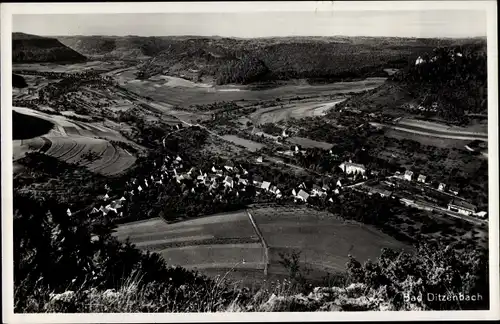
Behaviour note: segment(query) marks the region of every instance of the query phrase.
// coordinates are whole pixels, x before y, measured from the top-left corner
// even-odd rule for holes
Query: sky
[[[186,35],[240,37],[246,38],[257,37],[298,36],[334,36],[338,35],[355,36],[422,37],[426,38],[443,37],[467,37],[486,36],[486,11],[464,10],[372,11],[286,12],[232,13],[167,13],[145,14],[53,14],[13,15],[13,32],[21,32],[43,36],[94,35],[123,36],[127,35],[148,36],[165,36]]]

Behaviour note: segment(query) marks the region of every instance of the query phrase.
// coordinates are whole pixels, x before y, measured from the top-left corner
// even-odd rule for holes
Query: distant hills
[[[46,62],[56,62],[65,63],[82,62],[86,61],[86,57],[74,50],[62,44],[61,42],[54,38],[43,37],[39,36],[22,33],[12,33],[12,59],[14,63]]]
[[[13,46],[14,62],[45,62],[82,61],[88,59],[133,61],[138,67],[137,78],[145,79],[158,74],[176,76],[194,81],[221,84],[235,83],[240,84],[296,79],[307,79],[311,82],[327,82],[358,79],[374,76],[386,76],[385,68],[405,68],[415,62],[416,58],[432,52],[434,48],[457,46],[483,46],[487,41],[483,38],[457,39],[434,39],[375,37],[295,37],[243,39],[237,38],[186,36],[153,37],[131,36],[66,36],[50,38],[18,33],[13,33]]]
[[[437,47],[481,42],[483,39],[425,39],[403,38],[347,37],[296,37],[241,39],[218,37],[179,36],[165,37],[149,37],[129,36],[119,37],[97,36],[57,37],[61,42],[74,50],[90,57],[102,59],[124,59],[141,61],[138,78],[146,78],[158,74],[167,74],[181,77],[195,81],[214,82],[219,84],[234,83],[249,83],[259,81],[284,80],[301,78],[330,81],[377,76],[385,76],[383,69],[389,67],[402,68],[416,57]]]

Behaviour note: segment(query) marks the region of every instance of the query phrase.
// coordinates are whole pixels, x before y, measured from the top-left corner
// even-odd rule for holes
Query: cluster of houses
[[[104,215],[113,212],[123,217],[123,206],[127,200],[149,188],[166,184],[166,181],[175,181],[180,187],[182,193],[187,194],[206,189],[216,199],[222,199],[221,190],[226,193],[234,191],[238,197],[240,192],[245,192],[248,186],[252,186],[256,189],[254,194],[259,195],[266,193],[279,199],[284,197],[284,192],[276,185],[258,175],[248,178],[248,172],[240,165],[236,165],[228,159],[222,167],[213,165],[211,169],[206,171],[191,167],[187,167],[181,157],[166,156],[161,166],[154,162],[152,175],[141,180],[133,179],[128,182],[126,191],[120,196],[112,197],[111,189],[106,185],[106,194],[99,197],[100,203],[91,210],[90,215],[100,213]],[[325,197],[333,194],[338,195],[342,187],[341,179],[338,179],[332,188],[326,181],[320,186],[315,184],[310,188],[304,183],[291,191],[291,197],[296,202],[307,202],[310,197]],[[340,167],[347,175],[356,173],[364,175],[366,170],[365,166],[349,162],[343,162]],[[70,208],[67,215],[71,215]],[[329,201],[333,202],[331,196]]]
[[[427,176],[423,174],[419,174],[415,179],[415,175],[413,171],[407,170],[402,174],[399,171],[395,173],[393,177],[407,181],[411,182],[415,180],[419,183],[426,184],[428,184],[427,177]],[[448,187],[447,184],[443,183],[439,183],[437,189],[438,191],[451,193],[455,195],[459,195],[459,190],[457,187],[453,186]]]
[[[193,167],[187,167],[180,156],[165,156],[163,163],[153,162],[153,172],[142,180],[132,179],[127,184],[127,188],[121,196],[111,197],[111,189],[106,185],[106,194],[100,197],[100,204],[94,206],[90,214],[100,213],[104,215],[113,212],[122,217],[125,202],[135,195],[151,187],[164,185],[169,181],[174,181],[180,187],[182,194],[186,195],[203,190],[207,191],[216,199],[222,200],[222,193],[234,192],[238,197],[241,192],[245,192],[247,187],[252,186],[256,189],[254,195],[268,194],[278,199],[283,199],[285,190],[258,175],[249,178],[249,172],[240,165],[236,165],[230,160],[226,161],[222,167],[214,165],[210,170],[203,170]],[[285,195],[297,202],[307,202],[310,197],[331,197],[327,200],[333,203],[333,195],[338,195],[344,186],[340,178],[335,182],[326,180],[322,185],[313,184],[310,188],[304,183],[291,190],[291,195]],[[472,215],[484,218],[487,212],[477,212],[475,206],[460,199],[453,199],[448,206],[448,210],[466,215]],[[338,167],[348,176],[361,175],[365,180],[367,171],[364,165],[350,161],[341,163]],[[392,192],[384,189],[371,187],[368,195],[378,194],[384,197],[392,197]],[[414,181],[414,173],[408,169],[404,174],[396,173],[395,177],[408,181]],[[427,177],[421,173],[416,179],[417,182],[426,183]],[[446,189],[446,184],[440,183],[438,190],[442,191]],[[459,194],[455,189],[450,189],[455,195]],[[71,217],[72,213],[68,208],[67,212]]]
[[[487,213],[483,211],[478,212],[476,206],[464,200],[457,198],[452,199],[449,203],[447,209],[454,212],[469,216],[473,215],[481,218],[485,218]],[[453,186],[448,187],[446,183],[439,183],[437,189],[439,191],[449,193],[458,196],[459,192],[459,189]],[[407,170],[402,174],[397,171],[394,177],[408,181],[414,181],[414,172]],[[427,183],[427,176],[420,174],[416,179],[417,182],[425,184]]]

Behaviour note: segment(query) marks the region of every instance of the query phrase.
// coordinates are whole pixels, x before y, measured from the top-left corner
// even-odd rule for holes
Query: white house
[[[413,172],[409,170],[407,170],[406,172],[405,170],[404,176],[404,180],[408,181],[412,181],[413,177]]]
[[[298,199],[304,201],[302,202],[306,202],[308,199],[310,195],[308,193],[301,189],[298,193],[296,197]]]
[[[140,192],[143,190],[141,186],[139,185],[137,189],[138,189],[139,193]]]
[[[347,174],[352,174],[356,173],[364,175],[366,171],[366,169],[364,165],[350,162],[345,162],[339,165],[340,169]]]
[[[425,183],[426,181],[426,176],[422,174],[420,174],[417,179],[418,182]]]
[[[182,158],[178,155],[175,160],[180,162],[181,160],[182,162]]]
[[[263,158],[264,157],[260,156],[256,159],[257,163],[263,163]]]
[[[247,179],[239,178],[238,183],[239,184],[246,186],[248,185],[248,181]]]
[[[438,190],[440,191],[444,191],[446,188],[446,184],[442,183],[439,183]]]
[[[109,195],[106,193],[103,198],[103,200],[107,201],[109,199]]]
[[[67,215],[70,216],[72,215],[72,213],[70,209],[68,207],[67,211]]]
[[[267,191],[271,190],[270,189],[271,183],[267,181],[263,181],[261,187],[261,189],[263,189]]]

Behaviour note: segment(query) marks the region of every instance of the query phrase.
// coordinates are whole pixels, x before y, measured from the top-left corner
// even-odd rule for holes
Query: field
[[[116,229],[114,235],[122,241],[128,238],[139,248],[160,253],[169,265],[179,265],[204,272],[222,274],[232,269],[239,271],[263,274],[264,264],[264,251],[247,215],[244,211],[230,213],[225,213],[177,223],[168,224],[160,218],[120,225]]]
[[[384,134],[385,136],[402,140],[402,139],[406,139],[416,141],[420,143],[420,144],[443,148],[455,148],[465,150],[465,146],[471,142],[467,140],[460,140],[429,136],[409,132],[399,131],[401,130],[388,129]]]
[[[344,272],[349,253],[359,260],[376,259],[384,247],[412,250],[411,248],[369,226],[341,220],[328,213],[293,206],[293,208],[273,207],[254,207],[249,210],[253,217],[268,246],[268,277],[264,276],[266,253],[245,211],[215,215],[197,219],[168,224],[159,218],[120,225],[116,229],[114,235],[122,242],[128,238],[140,249],[159,252],[169,265],[179,265],[192,269],[196,269],[208,275],[228,275],[231,279],[254,284],[265,279],[273,280],[287,277],[286,269],[280,265],[280,253],[288,253],[300,250],[302,266],[309,270],[309,276],[313,279],[320,280],[329,273]]]
[[[252,113],[249,117],[255,125],[259,125],[269,123],[277,123],[281,121],[285,121],[291,118],[301,119],[299,118],[321,116],[325,115],[327,111],[345,99],[337,99],[329,102],[313,103],[304,102],[291,104],[286,104],[281,106],[259,109],[254,113]]]
[[[242,138],[239,137],[235,135],[223,135],[222,138],[235,144],[240,146],[244,146],[247,150],[254,152],[266,146],[260,143],[249,140]]]
[[[398,125],[403,125],[411,127],[423,129],[440,134],[444,134],[448,133],[456,135],[474,135],[487,137],[487,124],[480,125],[476,125],[471,127],[466,127],[450,126],[440,123],[422,120],[414,119],[404,118],[398,121]]]
[[[124,171],[133,165],[136,159],[131,153],[110,143],[109,140],[121,140],[123,139],[119,133],[103,125],[98,125],[90,123],[74,122],[69,120],[62,116],[56,115],[50,115],[29,109],[15,107],[15,111],[33,118],[50,121],[54,124],[54,127],[45,135],[26,140],[13,140],[13,160],[15,161],[23,157],[28,151],[41,151],[45,153],[68,163],[77,164],[85,167],[91,171],[110,176],[118,174]]]
[[[319,278],[329,273],[345,271],[345,267],[348,260],[348,255],[355,257],[358,261],[363,262],[369,259],[374,260],[380,255],[382,248],[387,248],[411,250],[410,247],[381,232],[370,226],[358,223],[344,221],[327,212],[317,211],[306,207],[302,208],[294,206],[290,208],[278,207],[257,207],[250,210],[269,248],[270,265],[269,272],[275,274],[286,273],[285,269],[280,265],[280,253],[290,253],[294,251],[301,251],[301,267],[310,270],[309,276]]]
[[[300,137],[291,137],[286,140],[290,143],[302,146],[304,148],[314,148],[314,147],[328,150],[332,148],[333,146],[334,145],[326,142],[317,141],[306,138]]]
[[[273,100],[277,98],[284,99],[294,98],[298,96],[314,96],[312,97],[337,95],[348,92],[360,92],[372,89],[382,84],[386,78],[368,78],[362,81],[344,82],[338,82],[324,85],[296,84],[287,84],[269,88],[254,90],[249,86],[208,86],[202,83],[195,83],[185,80],[177,78],[166,78],[156,77],[146,80],[137,80],[135,76],[135,69],[130,69],[113,75],[121,85],[128,90],[146,97],[150,97],[155,101],[161,102],[175,106],[186,107],[193,105],[200,105],[223,101],[262,101]]]

